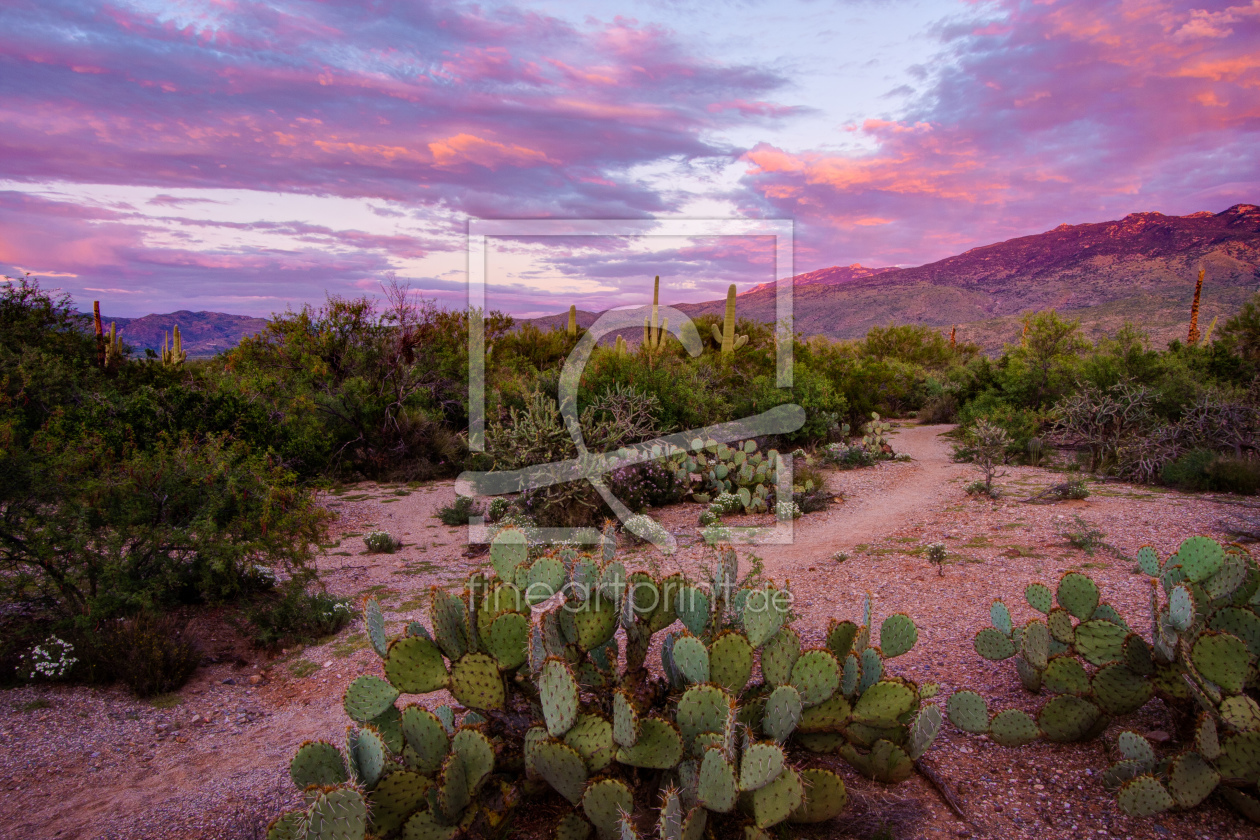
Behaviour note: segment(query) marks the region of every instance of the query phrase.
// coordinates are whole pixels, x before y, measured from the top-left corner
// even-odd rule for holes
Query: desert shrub
[[[352,616],[349,600],[335,597],[321,591],[309,592],[303,582],[294,580],[288,582],[276,592],[246,610],[246,616],[254,643],[265,648],[313,643],[337,632],[349,622]]]
[[[955,422],[958,416],[959,406],[956,394],[945,392],[927,399],[917,413],[917,419],[922,424],[943,424]]]
[[[201,659],[201,653],[193,643],[184,637],[185,623],[174,616],[145,611],[129,619],[117,619],[106,623],[87,637],[81,649],[84,668],[91,670],[89,681],[100,682],[116,680],[123,682],[138,696],[146,697],[173,691],[183,686],[194,672]]]
[[[1243,495],[1256,495],[1260,490],[1260,463],[1254,458],[1242,458],[1229,455],[1219,457],[1207,468],[1213,489]]]
[[[1006,431],[1008,439],[1006,453],[1009,458],[1020,458],[1027,452],[1028,443],[1032,438],[1040,435],[1047,421],[1047,413],[1035,409],[1017,406],[988,391],[960,409],[957,419],[964,433],[981,418]]]
[[[511,502],[505,498],[499,497],[491,500],[487,510],[487,518],[492,523],[497,523],[507,515],[511,508]]]
[[[466,526],[470,517],[483,515],[483,510],[472,497],[457,495],[454,502],[438,509],[437,516],[444,525],[451,526]]]
[[[941,542],[934,542],[927,546],[926,553],[928,561],[938,568],[938,575],[943,576],[943,566],[947,557],[947,550],[945,544]]]
[[[965,434],[966,450],[972,463],[981,474],[980,480],[967,488],[968,493],[981,492],[994,497],[993,480],[1001,476],[1000,469],[1005,462],[1006,453],[1010,440],[1006,430],[984,419],[978,419]],[[981,490],[974,490],[975,484],[980,484]]]
[[[1073,547],[1083,551],[1092,556],[1099,548],[1104,547],[1105,532],[1085,520],[1081,516],[1075,515],[1071,524],[1065,527],[1060,531],[1060,535]]]
[[[1210,489],[1211,481],[1208,470],[1216,459],[1216,454],[1206,449],[1194,449],[1167,463],[1162,469],[1161,478],[1166,485],[1185,491],[1202,491]]]
[[[659,508],[681,501],[690,489],[680,478],[676,471],[657,461],[649,461],[615,470],[604,477],[604,481],[614,495],[632,511],[641,512],[649,508]]]
[[[1139,435],[1150,425],[1152,418],[1150,408],[1155,396],[1148,388],[1125,381],[1104,390],[1087,383],[1081,385],[1077,391],[1061,399],[1054,407],[1055,433],[1066,442],[1085,446],[1090,454],[1089,471],[1095,471],[1106,464],[1115,463],[1119,445],[1127,437]]]
[[[374,554],[393,554],[402,544],[388,532],[379,530],[367,533],[363,538],[367,552]]]
[[[841,443],[830,444],[819,454],[824,463],[838,469],[853,469],[861,467],[872,466],[877,460],[876,455],[862,446],[855,446]]]
[[[775,515],[777,520],[794,520],[800,518],[803,514],[802,509],[793,501],[784,500],[776,503],[775,508]]]

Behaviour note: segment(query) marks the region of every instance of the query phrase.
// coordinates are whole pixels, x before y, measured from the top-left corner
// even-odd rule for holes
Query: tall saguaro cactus
[[[735,335],[736,289],[735,284],[730,284],[728,291],[722,332],[719,332],[717,325],[712,326],[714,340],[720,343],[722,355],[727,356],[731,355],[746,344],[748,340],[748,335]]]
[[[1200,300],[1201,292],[1205,276],[1205,269],[1200,268],[1192,305],[1190,322],[1187,341],[1188,345],[1193,345],[1197,344],[1200,338],[1200,332],[1198,326],[1198,318],[1200,306]]]
[[[569,310],[567,332],[570,337],[576,337],[577,333],[576,305],[571,305]]]
[[[94,301],[93,305],[95,340],[96,338],[97,362],[98,367],[105,368],[106,354],[102,323],[100,311],[100,305],[99,301]]]
[[[174,368],[179,367],[187,360],[187,353],[182,350],[182,338],[177,323],[173,328],[173,338],[169,335],[164,333],[161,355],[161,361],[164,366]]]
[[[653,303],[650,318],[645,318],[644,331],[644,346],[649,354],[655,355],[663,348],[664,336],[668,329],[668,317],[658,324],[659,290],[659,275],[656,275],[654,283]]]
[[[105,346],[104,367],[109,370],[115,369],[121,365],[123,361],[123,353],[121,340],[117,334],[115,322],[111,322],[110,329],[105,341]]]

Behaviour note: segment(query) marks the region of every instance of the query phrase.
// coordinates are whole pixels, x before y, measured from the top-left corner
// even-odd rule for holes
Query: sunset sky
[[[779,218],[795,222],[795,272],[842,264],[920,264],[1014,236],[1150,210],[1176,215],[1260,201],[1260,2],[963,2],[946,0],[717,2],[547,0],[508,4],[198,0],[5,0],[0,12],[0,274],[28,272],[117,316],[200,309],[264,315],[333,294],[373,294],[388,271],[449,306],[463,306],[467,219]],[[544,239],[500,241],[490,261],[488,305],[523,315],[640,302],[658,273],[668,302],[719,298],[732,281],[744,288],[773,278],[772,253],[764,239]]]

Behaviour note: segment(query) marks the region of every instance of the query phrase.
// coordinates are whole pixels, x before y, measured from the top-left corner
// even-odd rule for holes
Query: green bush
[[[290,581],[278,593],[261,601],[248,610],[246,615],[252,630],[253,642],[260,647],[269,648],[314,643],[339,631],[352,619],[352,612],[349,600],[335,597],[321,591],[310,593],[300,582]]]
[[[186,623],[172,615],[145,611],[131,618],[111,620],[71,636],[78,659],[74,674],[77,681],[94,683],[124,682],[137,696],[147,697],[177,690],[185,684],[200,662],[201,653],[194,643],[185,637]]]
[[[367,552],[373,554],[392,554],[402,545],[399,541],[386,531],[371,531],[363,537],[364,542]]]
[[[1211,477],[1208,471],[1217,458],[1216,454],[1207,449],[1194,449],[1165,465],[1162,471],[1161,478],[1164,484],[1185,491],[1203,491],[1211,489]]]
[[[1229,455],[1219,457],[1209,466],[1208,471],[1213,489],[1243,495],[1255,495],[1260,492],[1260,462],[1252,458],[1241,458]]]
[[[477,505],[474,498],[458,495],[452,504],[442,506],[438,511],[437,516],[443,524],[453,527],[467,525],[470,517],[483,515],[483,509]]]

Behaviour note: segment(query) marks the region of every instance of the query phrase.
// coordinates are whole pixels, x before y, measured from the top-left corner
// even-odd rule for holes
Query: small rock
[[[1146,736],[1148,740],[1158,743],[1165,743],[1171,740],[1171,736],[1167,732],[1160,730],[1153,730],[1155,731],[1148,732]]]
[[[333,666],[334,662],[330,660],[329,661],[324,662],[322,667],[325,668],[329,668]]]
[[[230,677],[222,680],[222,684],[227,685],[235,685],[236,683],[234,679]]]
[[[250,676],[248,681],[250,685],[257,685],[262,682],[263,678],[259,675],[255,674],[255,675]]]
[[[195,714],[190,721],[191,724],[195,724],[199,723],[202,719],[200,714]]]

